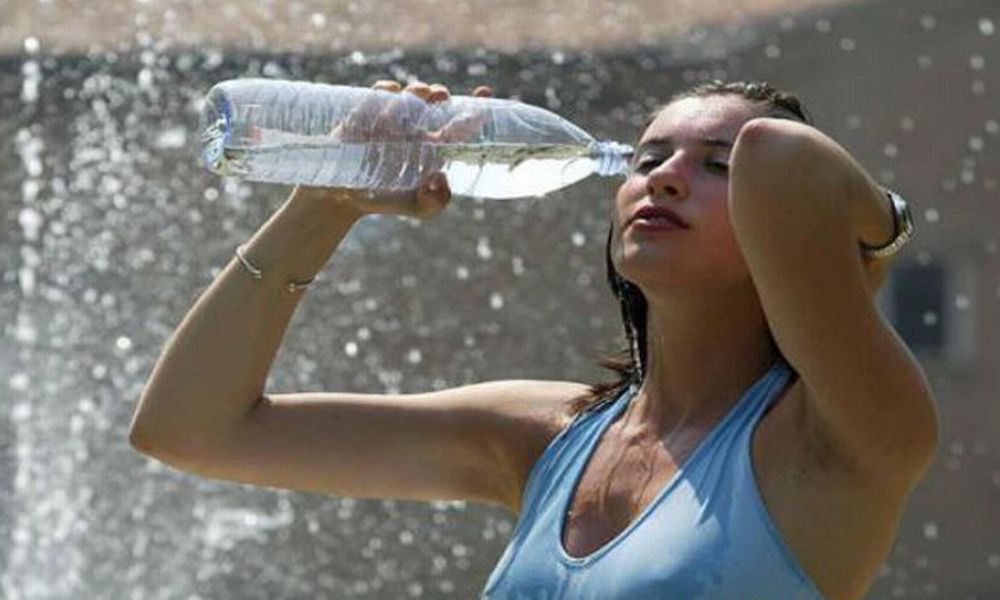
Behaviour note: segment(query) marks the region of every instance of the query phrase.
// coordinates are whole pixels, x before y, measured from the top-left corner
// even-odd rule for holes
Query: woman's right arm
[[[337,393],[263,394],[267,375],[301,294],[284,290],[285,281],[309,278],[324,266],[352,225],[366,213],[355,202],[339,201],[335,192],[302,188],[296,191],[244,247],[246,257],[263,271],[263,278],[254,281],[234,257],[195,303],[167,344],[143,391],[131,426],[130,441],[137,450],[181,469],[210,478],[346,496],[426,500],[464,499],[504,505],[518,512],[524,481],[537,457],[568,420],[568,401],[588,390],[583,383],[523,380],[487,382],[422,394],[392,395]],[[422,206],[425,215],[439,212],[449,199],[422,188],[415,206]]]
[[[397,213],[426,218],[441,212],[450,201],[450,193],[439,174],[425,181],[416,191],[381,194],[376,198],[363,191],[297,186],[286,201],[243,247],[246,258],[261,269],[264,278],[255,281],[234,256],[184,318],[155,366],[144,390],[131,428],[131,440],[140,450],[154,445],[175,448],[215,443],[212,437],[247,413],[262,396],[268,372],[302,292],[287,292],[284,287],[289,280],[305,280],[322,269],[354,223],[369,213]],[[378,82],[375,88],[398,92],[400,88],[396,82]],[[419,90],[424,99],[431,99],[429,86]],[[382,123],[374,120],[370,125],[373,131]]]
[[[354,205],[333,192],[297,187],[290,198],[244,246],[245,257],[263,271],[263,278],[255,281],[234,256],[181,321],[154,367],[141,396],[131,427],[130,440],[139,451],[194,454],[216,446],[229,430],[242,421],[261,399],[268,373],[302,292],[290,293],[284,288],[286,281],[308,279],[324,266],[352,225],[365,214]]]

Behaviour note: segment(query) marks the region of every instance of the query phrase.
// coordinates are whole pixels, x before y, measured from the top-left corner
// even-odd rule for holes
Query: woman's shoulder
[[[593,397],[593,387],[588,384],[571,381],[533,380],[504,380],[479,384],[482,401],[479,408],[487,412],[489,425],[483,433],[483,441],[492,447],[495,460],[507,473],[511,501],[518,507],[522,491],[533,466],[556,437],[570,426],[580,413],[577,406]]]
[[[579,407],[588,405],[595,398],[593,386],[582,382],[559,380],[506,380],[491,383],[496,387],[500,401],[495,404],[493,408],[497,413],[510,419],[511,423],[521,424],[538,431],[543,437],[553,436],[570,424],[579,413]]]

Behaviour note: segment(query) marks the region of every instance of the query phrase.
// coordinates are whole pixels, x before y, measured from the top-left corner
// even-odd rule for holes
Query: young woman
[[[182,469],[207,477],[338,495],[419,500],[460,499],[504,505],[519,515],[513,538],[485,587],[484,598],[861,599],[891,549],[904,504],[934,458],[938,430],[934,396],[921,367],[877,309],[874,299],[892,257],[912,229],[903,199],[879,187],[842,147],[813,127],[797,99],[761,83],[712,83],[680,93],[652,116],[637,145],[629,175],[616,194],[607,249],[608,280],[621,305],[628,345],[623,359],[604,362],[620,376],[610,384],[523,380],[492,381],[422,394],[386,395],[347,393],[264,394],[265,378],[302,291],[356,221],[372,211],[430,218],[445,208],[451,196],[443,177],[433,176],[413,194],[376,197],[352,191],[298,188],[199,298],[158,360],[141,398],[131,430],[131,443],[140,451]],[[419,84],[406,89],[431,103],[448,98],[447,89]]]

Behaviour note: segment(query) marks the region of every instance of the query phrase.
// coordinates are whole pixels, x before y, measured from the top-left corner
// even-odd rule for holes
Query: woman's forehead
[[[669,137],[679,139],[719,138],[733,140],[741,127],[745,122],[760,115],[760,111],[741,97],[729,95],[725,96],[715,96],[686,98],[673,102],[661,110],[643,133],[641,140]]]

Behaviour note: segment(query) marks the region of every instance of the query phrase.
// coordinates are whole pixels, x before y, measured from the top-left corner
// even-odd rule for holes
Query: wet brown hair
[[[619,303],[625,334],[625,342],[615,353],[598,358],[599,365],[615,372],[617,376],[616,380],[591,384],[587,393],[573,400],[571,408],[574,414],[593,410],[616,398],[631,385],[639,385],[646,370],[647,360],[647,302],[639,288],[622,277],[614,267],[610,252],[615,223],[612,219],[608,233],[605,256],[608,285]],[[678,100],[719,95],[736,95],[761,107],[761,116],[794,120],[813,125],[813,119],[796,96],[773,87],[764,81],[749,81],[725,82],[713,80],[681,91],[671,96],[667,102],[652,112],[642,129],[643,133],[663,110]]]

